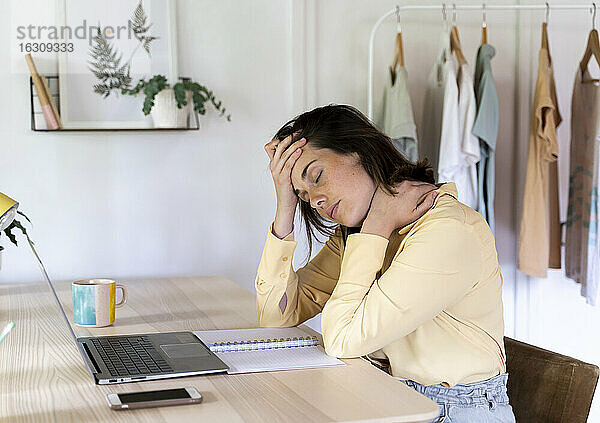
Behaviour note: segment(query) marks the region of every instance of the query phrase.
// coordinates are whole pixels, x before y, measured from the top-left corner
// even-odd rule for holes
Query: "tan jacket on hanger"
[[[520,232],[518,268],[525,273],[537,277],[547,277],[547,268],[561,268],[560,224],[558,198],[558,174],[557,170],[558,148],[556,129],[562,120],[558,108],[553,70],[549,49],[542,46],[539,53],[539,67],[530,125],[529,148]],[[542,34],[547,37],[545,25]]]

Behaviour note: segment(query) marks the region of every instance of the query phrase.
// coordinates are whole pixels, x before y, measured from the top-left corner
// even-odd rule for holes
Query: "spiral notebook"
[[[213,352],[225,363],[229,366],[228,374],[312,368],[345,365],[342,361],[326,354],[317,337],[297,326],[290,328],[269,328],[199,331],[192,332]]]

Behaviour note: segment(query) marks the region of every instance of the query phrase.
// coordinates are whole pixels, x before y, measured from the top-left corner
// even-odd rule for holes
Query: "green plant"
[[[16,246],[18,246],[16,236],[11,231],[16,228],[20,229],[25,236],[28,237],[27,231],[23,225],[15,218],[11,224],[3,231],[10,240]],[[30,219],[26,215],[20,211],[17,211],[17,214],[21,215],[30,223],[31,223]],[[2,231],[0,235],[1,236]]]
[[[210,101],[217,111],[221,111],[220,116],[224,115],[226,110],[222,105],[222,101],[217,101],[212,92],[202,85],[196,82],[189,80],[184,80],[173,85],[173,89],[178,108],[181,108],[187,104],[186,95],[186,91],[192,92],[192,99],[194,110],[203,115],[206,113],[205,102]],[[170,87],[165,76],[161,75],[156,75],[148,80],[140,79],[136,86],[131,89],[122,89],[122,95],[136,95],[141,91],[143,91],[145,98],[142,110],[145,115],[148,115],[154,105],[154,99],[159,92]],[[231,122],[231,117],[229,113],[225,118]]]

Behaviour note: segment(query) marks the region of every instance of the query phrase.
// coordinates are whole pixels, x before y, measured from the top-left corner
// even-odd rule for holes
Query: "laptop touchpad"
[[[171,359],[186,358],[201,357],[210,355],[209,350],[200,343],[190,343],[186,344],[170,344],[160,345],[160,347]]]

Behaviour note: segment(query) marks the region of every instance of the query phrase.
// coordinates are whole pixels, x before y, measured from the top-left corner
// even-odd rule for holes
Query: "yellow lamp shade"
[[[0,192],[0,231],[3,230],[11,224],[16,215],[18,206],[18,202],[5,195]]]

